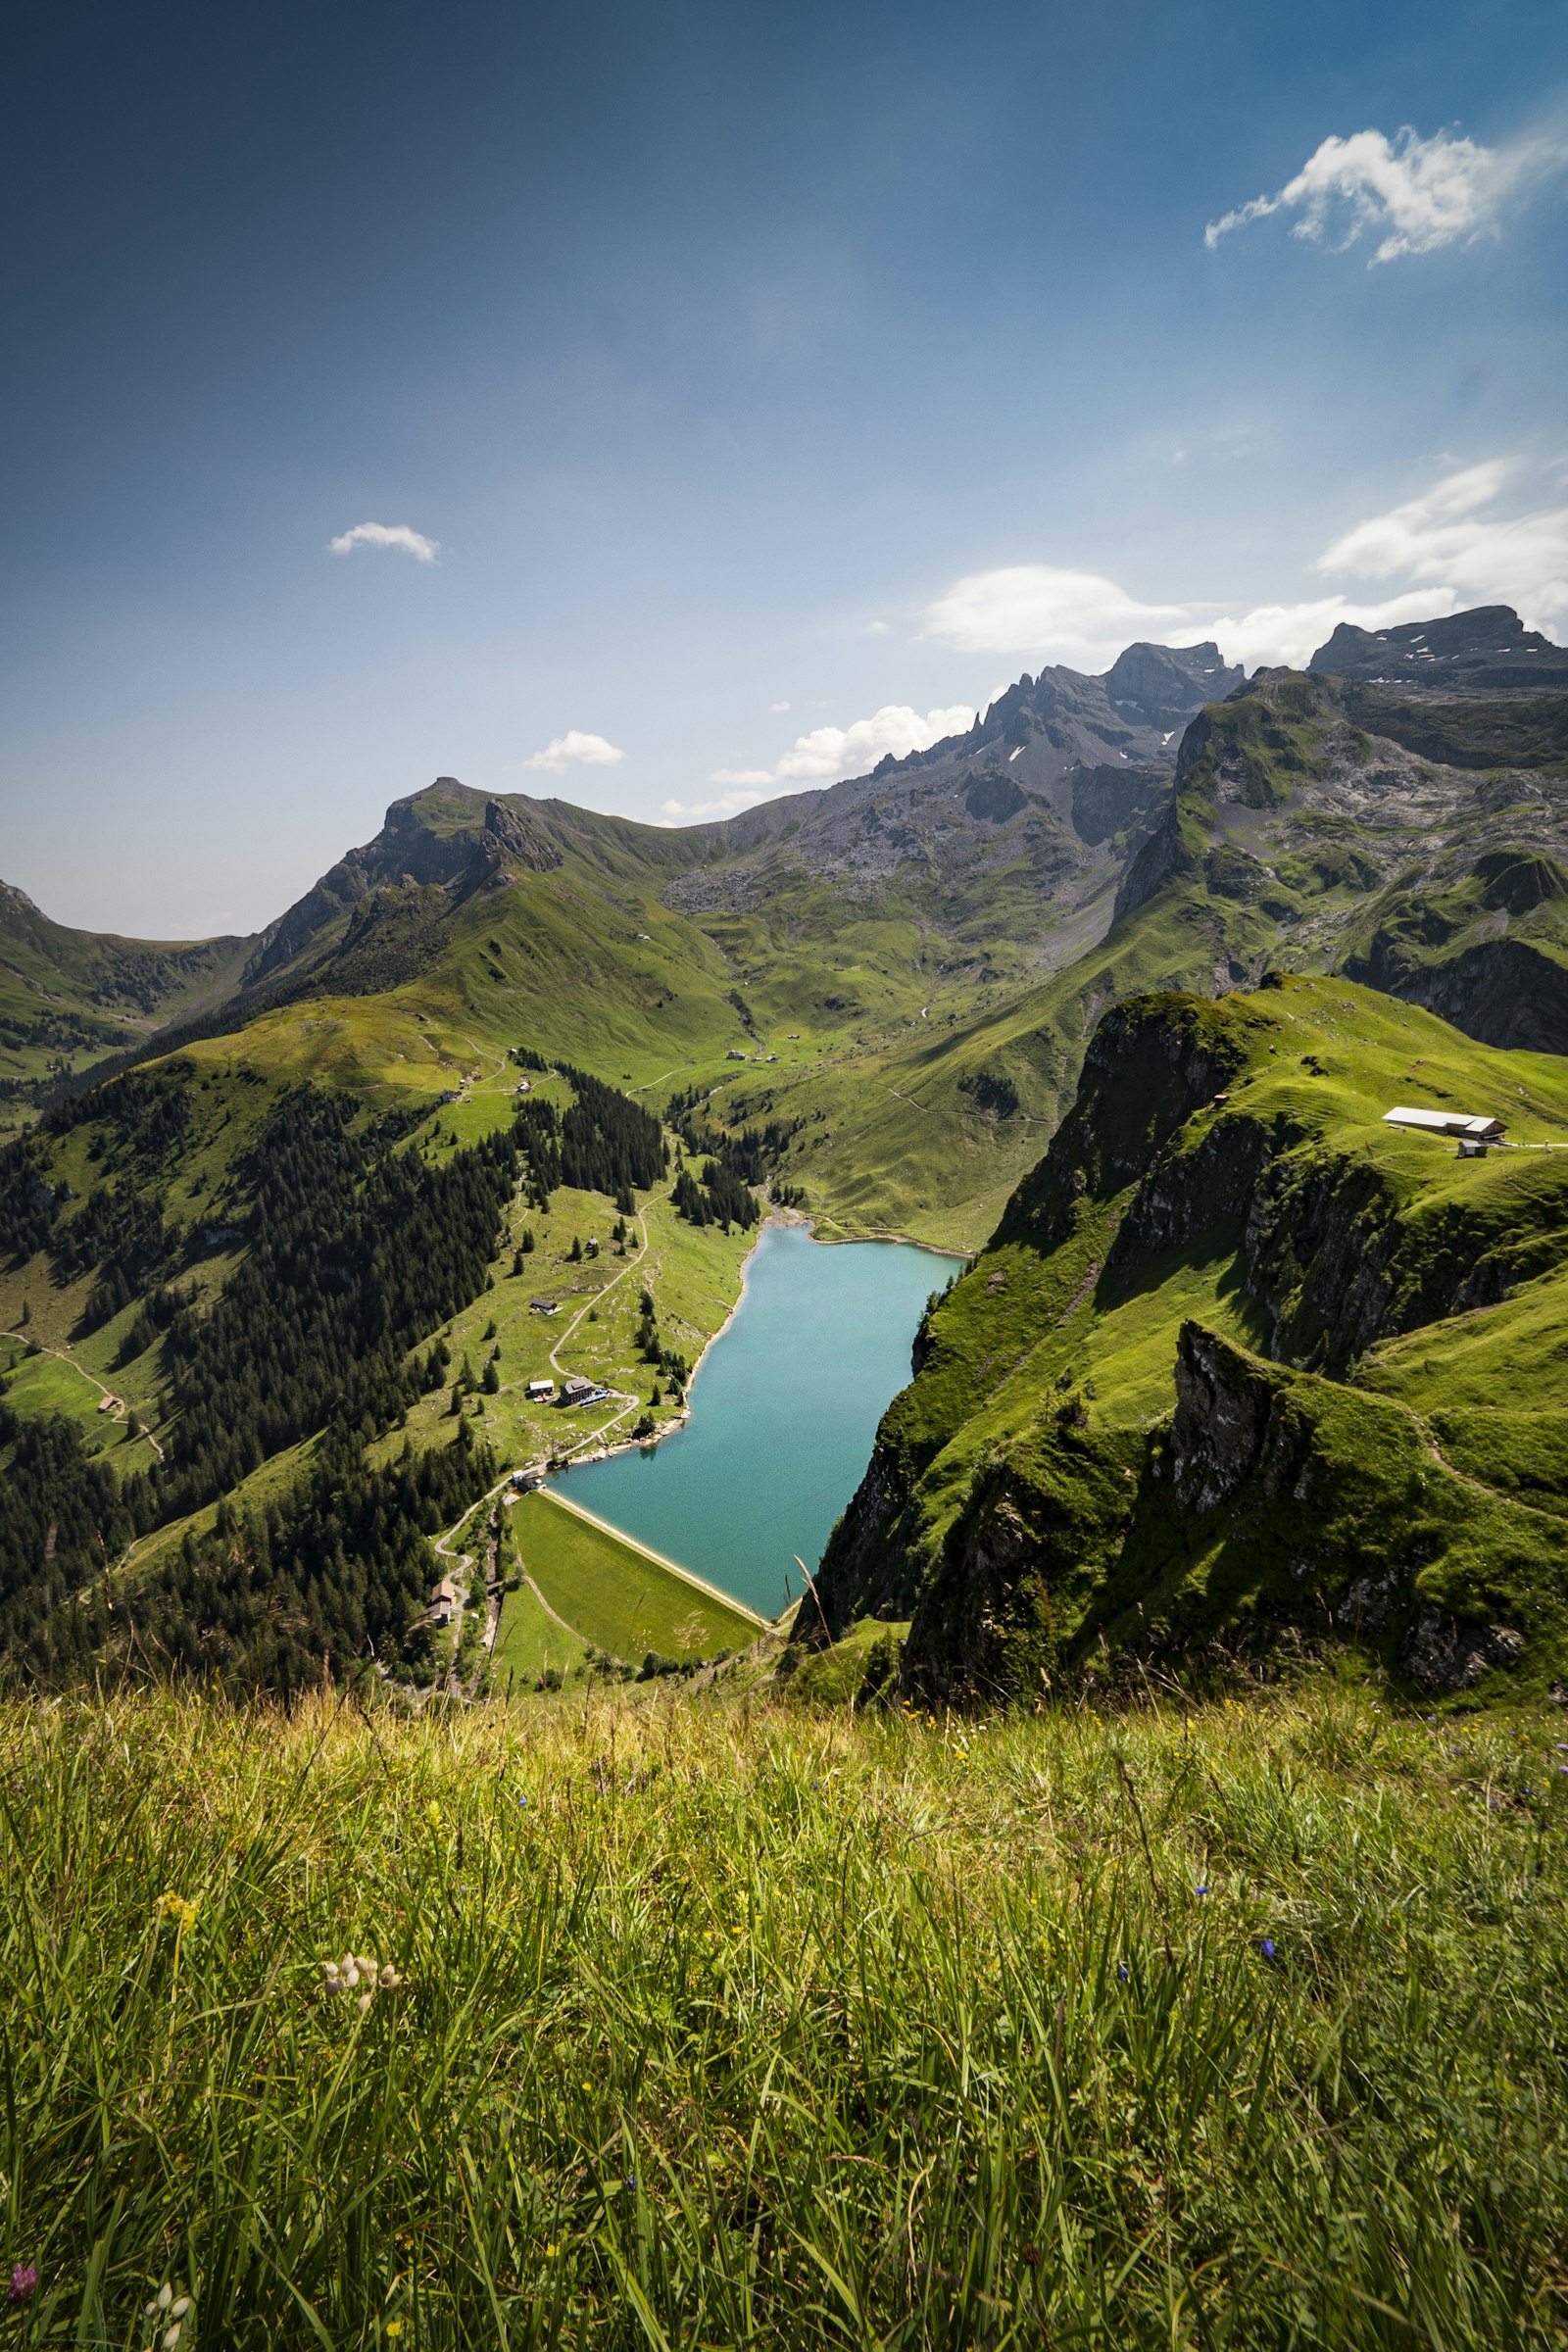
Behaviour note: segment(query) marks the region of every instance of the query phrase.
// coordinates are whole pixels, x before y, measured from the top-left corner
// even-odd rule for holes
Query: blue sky
[[[0,262],[10,356],[0,378],[0,870],[62,920],[165,937],[259,926],[435,773],[669,820],[863,768],[1051,658],[1100,668],[1128,638],[1218,636],[1233,658],[1302,659],[1341,610],[1403,614],[1505,598],[1560,639],[1568,626],[1568,23],[1557,0],[1289,11],[1238,6],[583,5],[568,13],[478,4],[122,9],[71,0],[0,34]]]

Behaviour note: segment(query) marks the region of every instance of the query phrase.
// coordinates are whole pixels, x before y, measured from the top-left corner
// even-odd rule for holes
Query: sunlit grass
[[[8,2319],[12,2341],[147,2346],[156,2289],[193,2296],[179,2350],[205,2345],[1544,2345],[1561,2339],[1568,2187],[1561,1717],[1423,1724],[1328,1683],[1251,1705],[963,1725],[788,1712],[753,1696],[612,1693],[414,1719],[325,1698],[287,1719],[171,1695],[3,1707],[3,2265],[37,2266],[38,2287]],[[348,1996],[324,1991],[326,1960],[358,1969]]]

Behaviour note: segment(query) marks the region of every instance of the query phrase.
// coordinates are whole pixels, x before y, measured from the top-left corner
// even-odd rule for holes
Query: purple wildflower
[[[1117,1971],[1119,1980],[1124,1983],[1128,1982],[1130,1973],[1125,1963],[1119,1963]]]
[[[18,2262],[14,2267],[9,2285],[7,2299],[12,2306],[24,2305],[29,2302],[37,2286],[39,2274],[35,2265]]]
[[[1198,1897],[1206,1897],[1210,1890],[1208,1885],[1205,1883],[1200,1885],[1196,1887],[1195,1892]]]
[[[1260,1948],[1262,1956],[1269,1961],[1273,1961],[1276,1957],[1276,1948],[1274,1942],[1271,1938],[1265,1937],[1261,1941]]]

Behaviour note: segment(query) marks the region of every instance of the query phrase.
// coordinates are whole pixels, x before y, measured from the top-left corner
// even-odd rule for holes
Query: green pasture
[[[644,1551],[538,1492],[523,1496],[512,1513],[513,1541],[521,1565],[555,1612],[597,1647],[630,1663],[638,1663],[649,1650],[679,1659],[746,1646],[757,1638],[757,1621],[664,1568]]]
[[[547,1672],[566,1677],[583,1665],[588,1646],[581,1637],[559,1625],[528,1586],[522,1585],[504,1595],[493,1655],[490,1688],[500,1696],[514,1689],[530,1690]]]

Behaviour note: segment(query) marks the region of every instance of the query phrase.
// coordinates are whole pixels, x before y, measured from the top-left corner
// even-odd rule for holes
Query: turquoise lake
[[[879,1416],[910,1376],[910,1346],[926,1301],[965,1261],[896,1243],[816,1244],[804,1226],[767,1225],[747,1263],[743,1296],[728,1326],[708,1350],[690,1390],[691,1419],[657,1446],[575,1467],[555,1482],[575,1501],[770,1617],[802,1589],[794,1553],[814,1571],[828,1536],[865,1471]]]

